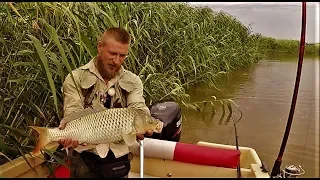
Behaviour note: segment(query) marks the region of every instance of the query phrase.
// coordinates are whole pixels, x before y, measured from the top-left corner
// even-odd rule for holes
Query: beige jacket
[[[124,107],[134,107],[139,108],[144,110],[150,114],[149,108],[145,105],[145,100],[143,97],[143,86],[142,82],[138,76],[129,71],[124,69],[122,65],[114,80],[113,78],[106,84],[95,66],[95,62],[96,58],[93,58],[90,62],[85,65],[78,68],[72,71],[73,76],[75,80],[75,84],[73,81],[69,73],[63,84],[62,90],[64,95],[64,118],[70,114],[75,111],[83,109],[92,104],[99,103],[103,104],[105,100],[107,91],[110,87],[114,86],[116,94],[111,98],[111,108]],[[125,155],[129,152],[129,147],[122,142],[118,143],[113,143],[109,144],[110,149],[114,152],[115,156],[118,157]]]

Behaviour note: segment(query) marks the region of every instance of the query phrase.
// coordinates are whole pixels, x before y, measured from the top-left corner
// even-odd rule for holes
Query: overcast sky
[[[276,38],[291,39],[299,40],[301,31],[301,22],[302,2],[187,2],[195,6],[200,5],[204,5],[208,6],[217,12],[221,10],[235,17],[247,26],[251,24],[253,32]],[[307,2],[307,19],[306,42],[319,42],[319,2]]]
[[[300,6],[303,4],[300,2],[189,2],[187,3],[194,4],[200,4],[217,5],[238,5],[243,4],[264,5],[295,5]],[[307,2],[307,6],[316,6],[314,5],[319,4],[319,2]]]

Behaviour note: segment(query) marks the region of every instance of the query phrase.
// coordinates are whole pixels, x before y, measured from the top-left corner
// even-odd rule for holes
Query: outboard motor
[[[177,103],[172,101],[165,101],[163,102],[158,102],[151,106],[150,109],[151,116],[158,119],[164,123],[162,132],[160,133],[153,133],[153,134],[150,138],[163,140],[179,142],[180,141],[181,133],[181,121],[182,123],[181,109]]]

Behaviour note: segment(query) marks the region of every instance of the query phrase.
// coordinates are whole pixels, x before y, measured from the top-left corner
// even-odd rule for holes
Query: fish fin
[[[107,156],[109,149],[109,144],[99,144],[96,146],[96,150],[98,154],[101,158],[105,158]]]
[[[96,145],[88,144],[86,145],[78,145],[77,148],[73,149],[75,150],[79,153],[80,153],[87,150],[92,149],[96,147]]]
[[[39,135],[39,139],[36,145],[36,147],[33,151],[33,153],[35,153],[39,152],[42,148],[50,142],[48,138],[47,129],[49,128],[45,127],[31,126],[27,126],[37,131]]]
[[[117,158],[118,158],[123,155],[124,151],[125,152],[129,153],[130,152],[129,145],[128,147],[125,143],[124,145],[121,141],[121,143],[110,143],[110,148],[114,154],[116,159]]]
[[[92,107],[93,108],[89,107],[85,109],[76,111],[65,117],[64,118],[65,121],[68,122],[82,117],[88,115],[96,113],[102,111],[106,110],[108,108],[106,108],[99,104],[96,104],[92,105]]]
[[[136,135],[132,133],[126,134],[128,133],[124,133],[122,134],[123,138],[123,139],[128,146],[133,146],[135,143],[136,139]]]

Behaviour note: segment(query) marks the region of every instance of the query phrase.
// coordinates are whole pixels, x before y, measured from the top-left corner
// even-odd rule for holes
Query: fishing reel
[[[296,178],[301,175],[305,174],[305,172],[303,168],[299,165],[298,166],[298,167],[294,165],[287,165],[284,170],[282,170],[279,176],[279,178]]]

